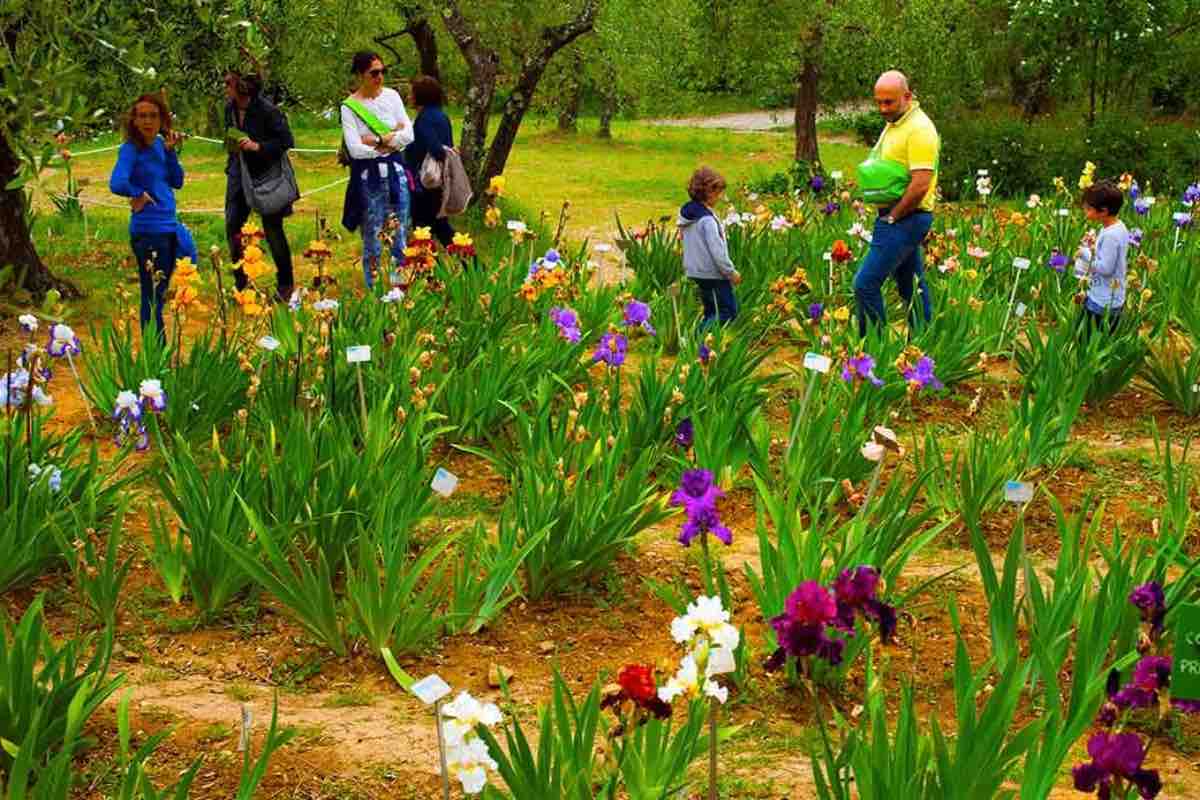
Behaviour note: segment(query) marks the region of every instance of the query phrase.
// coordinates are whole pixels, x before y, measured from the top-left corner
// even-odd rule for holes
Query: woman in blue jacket
[[[442,246],[448,246],[453,241],[454,231],[447,217],[439,217],[442,204],[443,192],[441,188],[427,189],[420,184],[420,169],[427,155],[438,161],[444,161],[446,148],[453,147],[453,136],[450,121],[442,109],[443,92],[439,82],[434,78],[422,75],[412,81],[412,105],[419,111],[413,125],[413,141],[405,147],[404,156],[406,164],[416,178],[416,191],[412,199],[413,227],[429,227]]]
[[[145,94],[138,98],[131,109],[125,131],[126,140],[119,149],[117,162],[110,179],[110,189],[114,194],[130,198],[132,212],[129,230],[132,248],[137,262],[141,292],[140,320],[143,332],[150,321],[152,308],[157,337],[165,344],[163,313],[164,300],[179,249],[176,239],[179,235],[174,190],[182,188],[184,175],[176,150],[181,135],[171,129],[171,115],[163,99],[159,95]]]

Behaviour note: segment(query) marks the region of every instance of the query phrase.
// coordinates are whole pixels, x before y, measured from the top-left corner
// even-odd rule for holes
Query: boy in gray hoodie
[[[700,328],[702,334],[715,320],[723,324],[737,318],[738,306],[732,285],[741,282],[741,277],[730,259],[722,225],[713,212],[713,207],[725,191],[726,182],[720,174],[708,167],[700,167],[691,177],[688,187],[690,201],[682,206],[677,223],[682,244],[685,274],[695,282],[699,291],[704,313]]]

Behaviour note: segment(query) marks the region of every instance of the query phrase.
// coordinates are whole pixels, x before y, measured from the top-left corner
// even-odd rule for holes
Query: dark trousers
[[[703,308],[704,315],[699,329],[702,334],[716,321],[725,324],[735,319],[738,314],[738,305],[731,280],[725,279],[713,279],[691,278],[697,286]]]
[[[452,242],[455,232],[450,223],[448,218],[438,216],[442,203],[443,193],[441,189],[421,189],[411,195],[412,228],[429,227],[432,233],[439,243],[444,247],[448,246]]]
[[[140,323],[143,333],[152,319],[156,327],[156,333],[160,343],[165,345],[166,340],[163,310],[170,277],[175,267],[177,243],[175,232],[134,234],[131,238],[131,245],[137,262],[140,288]]]
[[[262,217],[262,223],[267,243],[277,270],[277,290],[285,301],[294,287],[293,266],[289,243],[283,228],[284,213]],[[240,232],[252,213],[239,181],[235,183],[231,177],[227,182],[225,205],[225,223],[227,239],[232,260],[236,262],[241,260],[243,253]],[[235,283],[238,290],[246,288],[248,277],[238,268],[234,273]]]
[[[932,319],[932,305],[929,290],[924,274],[924,261],[921,245],[932,225],[932,214],[926,211],[917,211],[889,225],[882,216],[875,223],[870,247],[854,279],[854,286],[860,335],[865,336],[868,322],[879,325],[886,324],[886,313],[882,293],[882,285],[889,276],[894,277],[901,297],[909,308],[909,325],[914,328]],[[914,281],[920,290],[920,299],[913,301]]]
[[[1111,309],[1104,313],[1097,313],[1085,305],[1081,307],[1081,312],[1078,323],[1078,327],[1084,341],[1088,340],[1094,331],[1106,332],[1111,335],[1116,333],[1121,317],[1121,309]]]

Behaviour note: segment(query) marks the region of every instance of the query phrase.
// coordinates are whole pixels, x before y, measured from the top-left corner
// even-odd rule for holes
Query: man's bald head
[[[889,122],[894,122],[907,112],[912,100],[912,95],[907,78],[901,71],[892,70],[884,73],[877,80],[874,90],[875,99],[881,115]]]

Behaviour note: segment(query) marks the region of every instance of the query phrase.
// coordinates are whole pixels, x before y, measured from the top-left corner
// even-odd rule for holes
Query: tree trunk
[[[582,101],[583,83],[581,75],[583,67],[583,57],[579,48],[573,48],[571,52],[569,62],[566,67],[564,79],[561,89],[561,104],[558,114],[558,130],[563,133],[578,133],[578,118]]]
[[[465,99],[459,145],[460,155],[476,199],[480,197],[485,185],[480,179],[492,102],[495,95],[499,58],[496,52],[483,44],[475,27],[462,13],[455,0],[443,0],[440,15],[447,30],[459,49],[468,67],[468,87]]]
[[[617,93],[610,82],[601,92],[601,107],[600,111],[598,137],[602,139],[612,139],[611,124],[618,107],[618,97]]]
[[[1092,43],[1092,55],[1091,72],[1090,76],[1088,125],[1091,126],[1095,122],[1097,91],[1099,39],[1095,38]]]
[[[0,265],[13,268],[11,279],[21,288],[30,292],[39,304],[49,289],[57,289],[65,297],[77,297],[81,294],[72,284],[54,277],[40,258],[31,239],[27,222],[24,188],[7,189],[8,184],[20,173],[21,163],[4,133],[0,133]]]
[[[794,122],[795,144],[794,157],[796,161],[802,161],[814,164],[820,162],[816,120],[819,95],[820,69],[819,63],[823,32],[818,27],[807,42],[796,84]]]
[[[390,42],[394,39],[407,35],[411,36],[420,62],[420,73],[441,81],[438,49],[435,30],[425,16],[409,17],[409,23],[404,29],[375,37],[376,42],[387,49],[397,61],[403,60],[401,54]]]

